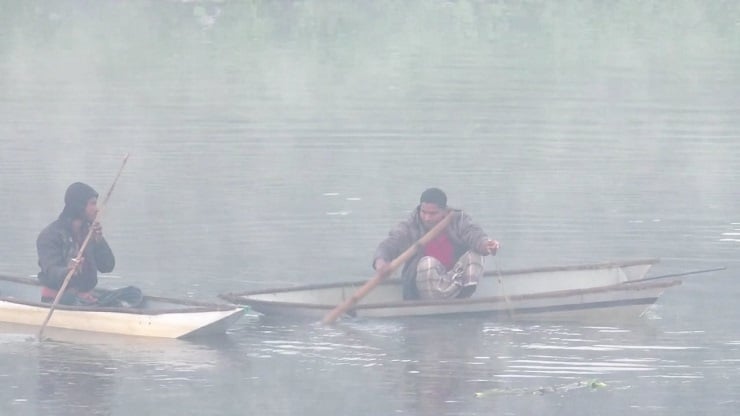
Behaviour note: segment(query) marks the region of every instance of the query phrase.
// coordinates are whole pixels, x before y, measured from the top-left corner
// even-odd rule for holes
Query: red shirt
[[[443,232],[425,246],[424,255],[433,257],[440,261],[445,266],[448,271],[453,267],[455,262],[454,255],[454,247],[447,234]]]

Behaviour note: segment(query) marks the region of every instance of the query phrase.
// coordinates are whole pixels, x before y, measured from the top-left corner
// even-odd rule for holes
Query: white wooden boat
[[[388,279],[373,290],[347,313],[351,316],[381,318],[452,315],[476,313],[500,315],[505,318],[570,318],[575,313],[581,315],[614,317],[627,315],[638,316],[668,288],[680,284],[680,279],[670,279],[678,274],[647,278],[645,274],[658,259],[645,259],[618,262],[504,271],[487,271],[471,298],[464,299],[403,301],[400,279]],[[318,319],[355,293],[366,281],[323,284],[236,293],[220,294],[221,298],[236,304],[249,305],[252,309],[267,315],[285,315]]]
[[[148,337],[175,338],[191,337],[224,332],[233,323],[243,315],[244,308],[232,305],[198,302],[190,300],[146,296],[142,308],[120,308],[58,305],[55,310],[47,326],[51,328],[59,328],[95,332]],[[36,279],[0,275],[0,322],[40,327],[49,312],[49,304],[40,302],[40,286]]]

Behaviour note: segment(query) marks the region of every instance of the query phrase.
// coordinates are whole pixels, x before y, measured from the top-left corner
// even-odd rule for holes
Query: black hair
[[[441,189],[437,188],[428,188],[421,194],[420,203],[432,203],[437,205],[441,208],[446,208],[447,204],[447,197],[445,193]]]

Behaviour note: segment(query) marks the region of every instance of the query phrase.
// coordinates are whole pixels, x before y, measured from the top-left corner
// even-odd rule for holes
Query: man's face
[[[424,227],[428,230],[432,228],[444,218],[446,214],[446,209],[443,208],[434,203],[429,203],[425,202],[421,203],[420,210],[420,216]]]
[[[91,197],[87,202],[87,204],[85,210],[85,215],[87,219],[90,223],[94,221],[96,217],[98,212],[97,201],[97,197]]]

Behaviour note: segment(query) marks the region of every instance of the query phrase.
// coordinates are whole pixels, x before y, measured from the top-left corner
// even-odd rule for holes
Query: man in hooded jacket
[[[41,302],[52,303],[66,276],[75,265],[74,261],[83,242],[92,226],[93,234],[59,303],[69,305],[95,303],[96,299],[91,293],[98,281],[97,272],[108,273],[114,269],[115,259],[112,250],[103,236],[100,224],[95,221],[98,211],[97,203],[98,193],[87,184],[77,182],[70,185],[66,191],[64,199],[65,205],[57,220],[48,225],[38,236],[37,243],[38,263],[41,269],[37,276],[42,285]]]

